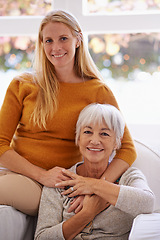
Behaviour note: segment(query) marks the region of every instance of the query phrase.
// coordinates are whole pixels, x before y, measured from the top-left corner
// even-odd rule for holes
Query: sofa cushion
[[[36,218],[34,217],[29,216],[20,212],[13,208],[14,207],[4,205],[0,205],[0,239],[3,240],[33,240],[35,230],[36,222]]]
[[[151,189],[154,193],[156,197],[155,207],[154,210],[156,211],[160,211],[160,157],[156,152],[146,145],[136,140],[134,141],[137,152],[137,158],[135,162],[134,162],[132,166],[134,166],[138,168],[143,172],[147,179],[149,185]]]

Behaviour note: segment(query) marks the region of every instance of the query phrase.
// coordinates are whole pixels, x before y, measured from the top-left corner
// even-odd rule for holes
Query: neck
[[[73,69],[56,69],[56,74],[59,82],[69,83],[73,83],[82,82],[83,80],[82,78],[78,77]]]
[[[82,176],[84,177],[88,177],[93,178],[100,179],[104,172],[105,172],[107,164],[104,165],[103,163],[100,167],[100,163],[94,164],[86,162],[84,162],[84,163],[77,167],[77,173]]]

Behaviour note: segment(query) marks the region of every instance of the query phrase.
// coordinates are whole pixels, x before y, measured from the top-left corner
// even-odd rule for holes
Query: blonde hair
[[[55,10],[50,12],[45,16],[40,25],[38,39],[36,47],[34,64],[34,68],[36,73],[35,81],[39,88],[39,92],[37,96],[36,106],[33,113],[31,117],[34,124],[38,124],[38,126],[46,128],[46,121],[50,113],[52,115],[57,111],[57,97],[58,89],[59,85],[54,66],[50,62],[47,58],[43,48],[43,30],[46,25],[51,22],[59,22],[64,24],[69,27],[74,37],[75,36],[80,37],[81,45],[76,49],[75,58],[75,63],[74,65],[76,76],[87,79],[95,79],[93,78],[101,79],[101,76],[88,51],[84,44],[83,33],[82,35],[81,29],[76,19],[70,14],[64,11],[60,10]]]
[[[92,104],[87,105],[80,113],[77,121],[76,128],[76,135],[75,139],[76,145],[78,145],[78,141],[80,134],[81,129],[85,126],[87,126],[92,123],[93,124],[100,124],[104,121],[107,126],[115,132],[116,138],[117,149],[119,149],[121,146],[121,140],[124,134],[125,122],[121,113],[117,108],[111,105],[107,104],[92,103]]]

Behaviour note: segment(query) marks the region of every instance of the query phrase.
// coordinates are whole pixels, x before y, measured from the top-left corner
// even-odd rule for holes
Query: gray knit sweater
[[[93,221],[89,226],[84,228],[82,232],[77,235],[73,240],[88,240],[92,239],[103,240],[127,240],[129,235],[133,220],[138,214],[145,213],[150,213],[153,211],[154,203],[155,198],[153,193],[150,189],[143,174],[137,168],[130,167],[122,176],[119,183],[120,185],[120,190],[116,206],[112,206],[112,205],[96,216]],[[68,213],[67,211],[69,207],[71,199],[66,196],[61,195],[61,189],[55,188],[50,188],[44,187],[43,190],[41,200],[37,227],[35,235],[35,240],[64,240],[62,228],[63,222],[69,218],[75,213]],[[77,163],[70,170],[76,173]]]

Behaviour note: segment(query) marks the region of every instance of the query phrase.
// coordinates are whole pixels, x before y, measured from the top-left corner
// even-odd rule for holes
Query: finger
[[[79,198],[75,198],[72,202],[71,205],[68,210],[69,213],[74,211],[78,206],[80,204],[79,200],[76,200]]]
[[[70,201],[71,206],[73,204],[74,204],[77,198],[77,197],[73,199]]]
[[[76,213],[80,212],[83,206],[83,204],[81,202],[80,205],[75,209],[75,213]]]
[[[63,195],[68,195],[68,197],[72,197],[76,196],[76,192],[75,192],[73,187],[71,186],[70,188],[66,190],[61,193]]]
[[[61,177],[61,181],[73,180],[71,178],[63,175]]]
[[[77,196],[79,197],[75,197],[71,202],[71,205],[68,210],[69,213],[73,211],[76,213],[80,211],[82,209],[83,205],[84,196]]]
[[[63,168],[62,172],[69,177],[72,177],[70,178],[75,179],[77,176],[78,175],[68,170],[64,169]]]
[[[74,186],[75,183],[74,180],[68,180],[66,181],[62,181],[55,184],[56,187],[61,187],[70,186]]]

